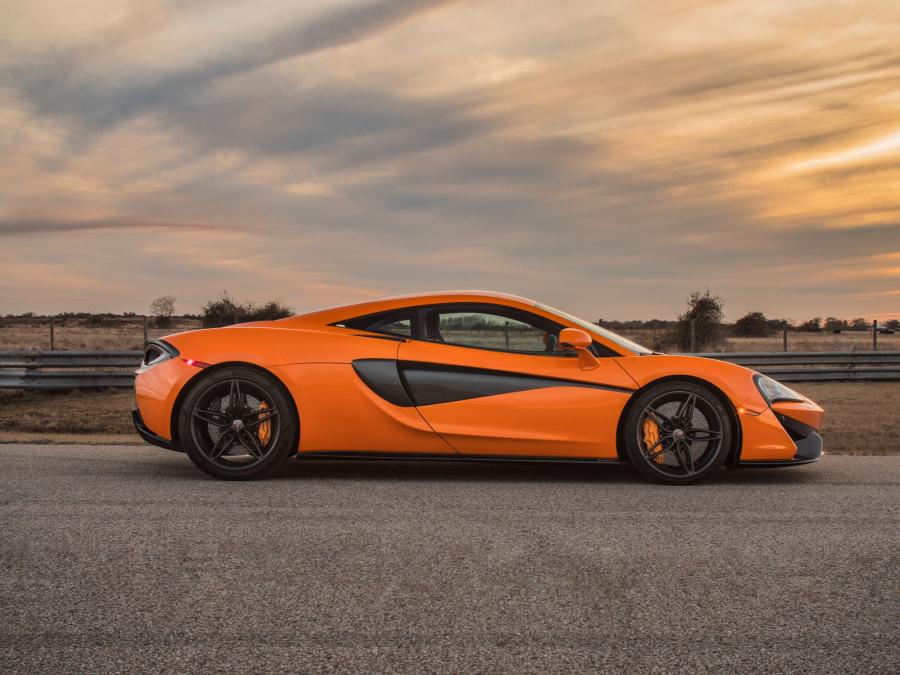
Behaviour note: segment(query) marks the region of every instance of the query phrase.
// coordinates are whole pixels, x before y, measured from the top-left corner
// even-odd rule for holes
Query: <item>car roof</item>
[[[510,294],[476,290],[463,290],[459,291],[441,291],[390,296],[352,304],[315,311],[278,321],[295,326],[327,325],[356,317],[407,307],[449,303],[481,303],[488,302],[512,307],[525,308],[533,307],[536,303],[534,300]]]

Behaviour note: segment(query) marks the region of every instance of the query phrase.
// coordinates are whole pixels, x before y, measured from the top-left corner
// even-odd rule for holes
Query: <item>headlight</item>
[[[755,374],[754,381],[762,397],[770,404],[780,401],[805,401],[804,397],[781,383],[771,378],[761,374]]]

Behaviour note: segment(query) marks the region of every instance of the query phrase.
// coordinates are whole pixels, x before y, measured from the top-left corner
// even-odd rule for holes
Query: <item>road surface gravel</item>
[[[898,571],[900,457],[830,457],[805,468],[723,471],[710,482],[687,488],[647,484],[630,467],[399,462],[289,461],[270,480],[248,483],[218,482],[197,471],[183,455],[147,446],[53,446],[0,444],[0,672],[255,671],[419,672],[628,670],[634,672],[900,672],[900,575]]]

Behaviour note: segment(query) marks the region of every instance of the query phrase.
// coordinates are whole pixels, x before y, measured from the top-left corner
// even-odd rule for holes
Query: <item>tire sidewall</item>
[[[643,475],[657,482],[677,485],[694,483],[708,477],[720,468],[729,454],[734,435],[733,422],[728,410],[721,400],[710,388],[690,380],[670,380],[650,387],[639,395],[629,410],[624,427],[624,437],[626,450],[630,460]],[[723,439],[713,460],[697,474],[690,476],[677,476],[664,473],[654,468],[649,461],[645,459],[637,440],[637,428],[646,405],[661,395],[676,391],[685,391],[697,394],[712,406],[721,418],[723,430]]]
[[[211,372],[202,374],[198,381],[192,383],[179,412],[178,426],[181,443],[191,461],[200,469],[217,478],[225,480],[248,480],[262,477],[271,471],[296,449],[296,442],[298,434],[298,423],[292,399],[279,380],[268,374],[253,368],[237,366],[217,368]],[[275,447],[261,463],[241,469],[227,469],[216,464],[207,458],[195,445],[192,430],[192,412],[197,402],[211,387],[232,379],[247,380],[263,388],[269,394],[279,411],[280,417],[284,413],[281,421],[282,427]]]

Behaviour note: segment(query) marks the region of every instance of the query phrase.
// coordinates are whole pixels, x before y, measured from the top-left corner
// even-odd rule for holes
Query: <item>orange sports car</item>
[[[722,466],[788,466],[816,461],[822,454],[821,424],[824,411],[811,400],[768,377],[727,362],[689,356],[658,354],[603,328],[537,302],[514,296],[482,292],[449,292],[392,297],[283,319],[186,332],[147,342],[135,383],[134,425],[149,443],[186,453],[199,468],[221,479],[249,479],[263,476],[291,454],[300,458],[366,457],[633,463],[646,477],[670,484],[690,483],[709,476]]]

